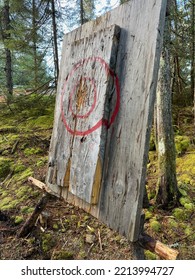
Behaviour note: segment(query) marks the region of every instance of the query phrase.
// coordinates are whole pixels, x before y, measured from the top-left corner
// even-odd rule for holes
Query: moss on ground
[[[178,155],[184,154],[188,149],[190,145],[190,138],[187,136],[183,136],[177,135],[175,138],[175,143],[176,151]]]
[[[10,158],[4,157],[0,157],[0,181],[3,181],[10,172],[11,170],[12,159]]]
[[[54,251],[52,255],[52,260],[73,260],[74,258],[73,256],[75,255],[71,252],[63,250],[59,250],[61,251]]]
[[[195,187],[195,154],[191,153],[184,155],[181,157],[177,158],[176,162],[177,166],[177,173],[178,181],[179,185],[184,184],[189,184]]]

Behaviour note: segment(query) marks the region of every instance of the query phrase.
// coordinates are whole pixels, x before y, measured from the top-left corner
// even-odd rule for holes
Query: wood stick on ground
[[[36,186],[46,192],[50,194],[56,196],[54,197],[59,197],[59,195],[51,190],[47,185],[40,181],[32,177],[30,177],[29,176],[28,181],[34,185],[35,186]]]
[[[36,206],[32,214],[29,218],[25,223],[17,235],[17,237],[22,238],[20,237],[25,237],[26,235],[30,233],[35,225],[36,221],[38,217],[45,208],[49,199],[50,199],[51,195],[47,193],[43,195],[43,196]]]
[[[168,260],[176,260],[179,253],[178,251],[171,248],[170,248],[164,244],[159,241],[154,240],[153,238],[148,235],[144,233],[143,232],[140,236],[139,241],[140,245],[145,249],[149,250],[157,254],[161,259]]]

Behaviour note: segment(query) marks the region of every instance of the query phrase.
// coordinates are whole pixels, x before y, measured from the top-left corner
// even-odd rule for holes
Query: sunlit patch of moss
[[[193,203],[185,203],[184,206],[184,208],[188,210],[189,211],[194,211],[195,207]]]
[[[148,250],[145,250],[144,253],[146,260],[156,260],[157,258],[155,254]]]
[[[1,191],[0,189],[0,199],[2,199],[8,196],[9,194],[9,192],[5,190],[6,191]]]
[[[11,197],[7,197],[3,199],[2,199],[0,203],[0,210],[4,211],[9,210],[16,208],[16,206],[20,205],[19,204],[19,201],[17,200],[15,200]]]
[[[39,148],[26,148],[24,151],[25,156],[28,156],[41,153],[43,151]]]
[[[173,216],[179,221],[184,221],[186,219],[186,215],[184,209],[179,208],[175,208],[173,211]]]
[[[178,157],[176,161],[177,165],[177,174],[178,180],[180,183],[181,184],[192,184],[194,183],[195,173],[195,154],[187,154],[183,156],[179,158]]]
[[[8,196],[9,197],[6,197],[0,201],[0,209],[2,209],[2,207],[9,204],[12,200],[12,198]]]
[[[30,167],[28,168],[22,172],[20,173],[15,174],[13,177],[14,180],[18,182],[23,182],[27,180],[27,178],[33,175],[33,172],[31,168]]]
[[[49,114],[51,115],[43,115],[38,117],[38,118],[30,120],[29,122],[28,120],[28,126],[34,127],[37,128],[41,128],[45,129],[52,128],[53,126],[53,114]]]
[[[195,233],[192,227],[188,225],[185,229],[184,232],[184,233],[189,241],[195,241]]]
[[[36,165],[38,166],[36,167],[41,167],[47,164],[48,160],[48,155],[47,157],[43,157],[37,161]]]
[[[15,173],[18,173],[24,171],[26,169],[25,165],[23,165],[20,161],[12,165],[12,168]]]
[[[183,207],[187,202],[187,204],[191,202],[189,198],[187,197],[181,197],[179,200],[180,203]]]
[[[186,152],[190,145],[190,140],[188,136],[181,136],[177,135],[175,138],[175,143],[177,154],[180,155]]]
[[[16,216],[14,222],[16,225],[17,225],[23,222],[24,220],[23,216]]]
[[[33,212],[34,210],[34,208],[32,207],[26,206],[22,206],[21,209],[21,213],[25,214],[29,214]]]
[[[157,220],[153,219],[151,219],[149,224],[151,228],[154,232],[159,232],[161,229],[161,225]]]
[[[151,219],[153,215],[151,211],[147,210],[145,212],[145,220],[147,220]]]

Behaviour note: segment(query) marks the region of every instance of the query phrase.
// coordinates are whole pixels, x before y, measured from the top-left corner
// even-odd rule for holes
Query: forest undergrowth
[[[16,234],[32,212],[43,194],[43,191],[32,185],[28,182],[28,177],[32,176],[44,183],[47,170],[48,153],[53,123],[54,97],[34,94],[28,96],[15,98],[10,105],[0,104],[0,259],[111,259],[132,259],[131,245],[126,238],[113,231],[82,210],[56,198],[51,198],[46,208],[37,221],[35,226],[31,233],[24,238],[18,238]],[[159,209],[155,204],[156,187],[158,179],[158,162],[153,137],[151,136],[146,188],[148,193],[149,207],[145,210],[145,232],[167,245],[179,251],[178,259],[194,259],[195,251],[195,139],[192,108],[178,108],[174,109],[174,118],[175,138],[177,154],[177,175],[178,185],[181,196],[177,207],[166,210]],[[158,256],[148,251],[144,251],[146,259],[158,259]]]

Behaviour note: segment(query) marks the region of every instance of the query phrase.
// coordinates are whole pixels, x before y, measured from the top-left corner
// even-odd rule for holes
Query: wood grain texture
[[[104,151],[103,172],[101,183],[100,198],[97,205],[93,205],[74,195],[66,188],[62,188],[66,167],[61,168],[60,161],[67,161],[70,157],[71,150],[67,149],[65,154],[58,151],[65,150],[64,146],[66,142],[71,146],[74,141],[71,134],[65,135],[64,130],[60,130],[58,125],[61,121],[59,106],[60,106],[60,95],[64,71],[68,74],[71,70],[71,66],[62,58],[56,105],[54,128],[51,142],[49,159],[50,165],[48,172],[46,183],[54,190],[64,197],[68,201],[82,208],[98,218],[113,229],[126,236],[130,241],[134,241],[138,240],[145,181],[147,159],[149,144],[150,131],[152,123],[153,109],[161,49],[166,5],[166,1],[162,0],[152,0],[148,1],[140,0],[131,0],[94,21],[85,24],[80,28],[74,31],[69,34],[65,35],[63,45],[63,56],[71,57],[72,53],[72,49],[71,44],[89,36],[89,34],[97,33],[115,24],[121,28],[116,67],[116,74],[118,75],[120,83],[120,109],[115,121],[107,131],[105,153]],[[115,105],[115,100],[113,99],[110,104],[110,110],[112,111]]]
[[[89,203],[95,204],[98,202],[103,166],[105,146],[106,142],[107,130],[103,125],[103,121],[109,120],[109,101],[111,97],[114,80],[110,73],[110,69],[115,70],[116,61],[120,28],[113,24],[112,26],[93,33],[82,39],[76,41],[74,34],[70,33],[67,36],[70,43],[66,45],[62,58],[62,64],[66,66],[61,71],[61,75],[58,88],[58,94],[60,97],[57,102],[57,110],[61,112],[62,121],[59,120],[56,124],[56,129],[53,135],[55,139],[51,148],[51,152],[52,156],[55,160],[54,166],[50,167],[54,169],[52,177],[49,182],[64,187],[69,187],[70,192],[80,198]]]

